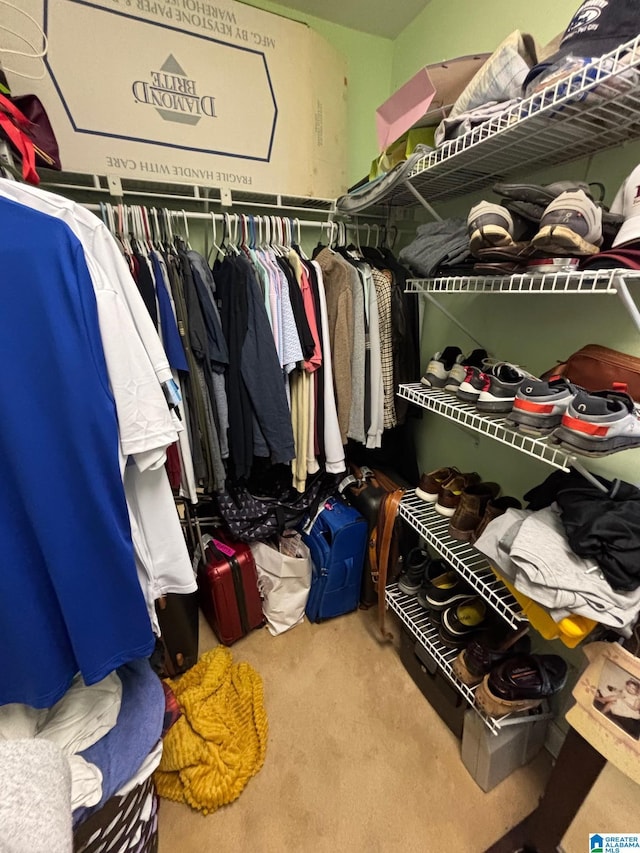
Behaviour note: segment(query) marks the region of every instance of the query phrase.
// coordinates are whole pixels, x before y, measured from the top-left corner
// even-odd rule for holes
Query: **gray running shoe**
[[[548,205],[542,218],[539,231],[531,241],[536,250],[550,255],[587,256],[597,253],[603,241],[602,230],[602,211],[583,190],[564,192]]]
[[[470,209],[467,221],[471,253],[475,255],[479,249],[500,246],[500,247],[513,245],[514,224],[510,212],[501,205],[485,201],[481,201]]]
[[[555,430],[553,440],[568,449],[586,455],[596,457],[605,456],[618,451],[640,446],[640,412],[638,406],[628,394],[614,391],[599,391],[595,392],[579,391],[571,402],[562,418],[561,425]]]
[[[513,364],[503,362],[494,365],[490,374],[485,374],[485,383],[479,394],[476,406],[478,411],[490,413],[503,413],[510,412],[513,406],[516,394],[522,384],[526,378],[533,378],[530,374]]]
[[[517,428],[523,433],[535,435],[547,435],[560,425],[562,417],[580,389],[562,376],[547,382],[533,379],[529,379],[522,383],[516,394],[512,410],[506,418],[507,423]]]

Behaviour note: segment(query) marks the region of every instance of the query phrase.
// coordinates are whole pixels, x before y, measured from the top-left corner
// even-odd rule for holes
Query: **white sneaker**
[[[587,256],[597,253],[603,241],[602,230],[602,211],[583,190],[563,192],[547,206],[542,218],[538,234],[531,241],[536,250],[548,252],[550,256],[556,255],[573,256]]]

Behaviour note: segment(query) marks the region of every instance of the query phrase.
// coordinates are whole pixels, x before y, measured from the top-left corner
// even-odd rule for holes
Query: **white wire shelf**
[[[537,714],[525,713],[506,715],[497,719],[486,715],[475,703],[475,690],[457,679],[452,668],[453,663],[460,650],[448,647],[441,642],[438,631],[429,620],[428,612],[420,606],[416,599],[401,592],[396,583],[386,588],[386,601],[388,605],[426,650],[442,672],[481,718],[493,734],[497,735],[505,726],[517,724],[536,722],[551,716],[547,705],[543,705]]]
[[[506,425],[505,416],[480,413],[472,404],[460,401],[452,394],[442,390],[427,388],[419,383],[399,385],[398,395],[403,398],[425,409],[436,413],[469,429],[482,434],[561,470],[568,471],[570,466],[575,463],[575,456],[556,445],[550,444],[548,440],[525,435]]]
[[[520,102],[512,108],[424,156],[416,165],[407,182],[431,203],[477,191],[526,166],[528,172],[577,159],[595,152],[616,146],[640,136],[640,75],[637,70],[640,59],[640,35],[570,76]],[[401,182],[381,201],[395,205],[416,205],[420,200]]]
[[[161,206],[165,203],[199,207],[203,205],[219,205],[223,202],[220,188],[210,187],[185,183],[123,178],[119,181],[123,192],[121,198],[154,203]],[[335,200],[326,198],[262,193],[233,188],[232,193],[232,206],[274,210],[307,212],[325,216],[336,212]],[[52,191],[70,194],[102,196],[104,201],[114,200],[107,176],[72,172],[60,172],[41,168],[42,185]]]
[[[447,532],[449,519],[439,515],[431,504],[420,499],[413,490],[405,493],[399,510],[400,514],[421,537],[455,569],[512,628],[518,628],[528,621],[523,613],[520,605],[491,569],[486,559],[471,544],[453,539]]]
[[[583,272],[535,274],[517,274],[509,276],[455,276],[407,280],[406,293],[452,294],[546,294],[569,295],[576,294],[617,295],[616,279],[621,278],[630,283],[640,281],[640,273],[627,270],[587,270]]]

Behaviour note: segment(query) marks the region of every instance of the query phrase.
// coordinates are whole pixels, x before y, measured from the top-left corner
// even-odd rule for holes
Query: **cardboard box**
[[[438,124],[491,54],[484,54],[460,57],[440,63],[425,66],[376,110],[376,122],[379,150],[383,151],[409,129]]]

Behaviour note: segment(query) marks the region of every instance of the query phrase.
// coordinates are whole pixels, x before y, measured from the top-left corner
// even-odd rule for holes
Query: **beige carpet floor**
[[[328,853],[336,851],[405,853],[447,850],[457,853],[480,853],[534,808],[551,766],[546,751],[487,794],[479,788],[460,761],[460,744],[421,694],[405,670],[393,645],[379,643],[375,634],[375,612],[358,612],[316,626],[306,622],[276,639],[264,629],[256,631],[232,647],[235,661],[246,660],[263,676],[270,731],[265,766],[234,803],[206,817],[184,806],[162,800],[160,812],[160,853],[246,853]],[[205,623],[201,626],[201,652],[215,645],[215,639]]]

